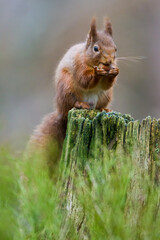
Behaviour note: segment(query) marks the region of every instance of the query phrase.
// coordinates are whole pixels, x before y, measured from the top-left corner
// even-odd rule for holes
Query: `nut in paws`
[[[119,73],[119,68],[114,68],[109,71],[109,75],[117,76]]]

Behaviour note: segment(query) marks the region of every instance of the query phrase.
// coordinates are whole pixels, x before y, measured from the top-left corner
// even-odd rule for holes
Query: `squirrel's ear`
[[[108,34],[112,36],[112,25],[110,19],[107,17],[105,17],[104,20],[104,31]]]
[[[90,29],[87,39],[87,48],[89,46],[92,41],[94,41],[92,42],[96,41],[97,37],[96,24],[96,18],[94,18],[96,17],[92,18],[91,25],[90,24]]]

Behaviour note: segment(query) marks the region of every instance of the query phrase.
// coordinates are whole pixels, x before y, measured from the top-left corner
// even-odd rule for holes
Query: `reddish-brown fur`
[[[111,100],[112,96],[112,89],[119,71],[116,65],[115,53],[116,47],[112,38],[112,28],[109,20],[105,19],[104,26],[105,27],[104,31],[96,31],[96,21],[93,19],[88,37],[85,43],[79,44],[72,47],[66,54],[61,61],[57,69],[55,79],[56,77],[56,111],[46,116],[42,122],[36,129],[30,141],[31,145],[40,146],[40,149],[48,150],[47,146],[50,144],[56,146],[56,148],[61,149],[65,137],[67,122],[68,111],[74,107],[79,108],[84,108],[88,109],[93,108],[100,110],[105,108]],[[95,46],[98,46],[98,52],[95,51]],[[102,67],[99,69],[100,63]]]

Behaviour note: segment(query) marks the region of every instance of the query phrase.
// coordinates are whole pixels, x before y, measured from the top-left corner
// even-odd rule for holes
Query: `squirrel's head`
[[[108,66],[112,64],[116,65],[116,53],[117,49],[112,37],[112,26],[110,20],[107,18],[104,19],[104,29],[101,31],[97,31],[96,26],[96,20],[94,17],[91,22],[90,29],[86,42],[86,47],[85,52],[87,63],[92,66],[97,66],[102,63],[103,64]]]

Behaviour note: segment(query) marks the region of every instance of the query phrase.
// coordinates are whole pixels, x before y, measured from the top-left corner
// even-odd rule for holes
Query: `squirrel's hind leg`
[[[100,96],[96,106],[96,109],[101,111],[105,110],[106,112],[110,112],[111,110],[107,108],[107,107],[111,101],[112,99],[112,87],[110,90],[106,91]]]

